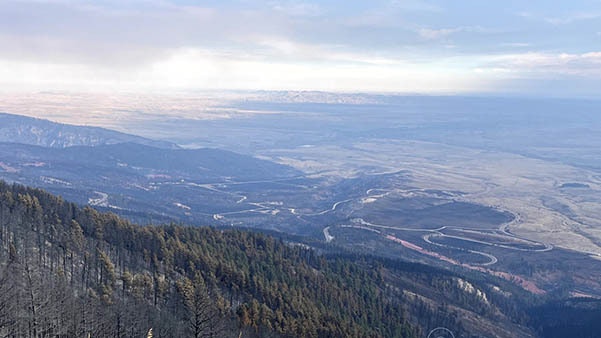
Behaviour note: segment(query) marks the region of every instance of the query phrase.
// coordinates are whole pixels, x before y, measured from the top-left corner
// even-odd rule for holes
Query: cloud
[[[506,43],[502,43],[501,45],[503,46],[521,48],[529,47],[533,44],[530,43],[522,42],[508,42]]]
[[[588,11],[584,12],[574,12],[560,16],[549,16],[540,14],[536,14],[531,12],[519,12],[517,15],[521,17],[540,21],[545,22],[552,25],[566,25],[578,22],[583,21],[593,20],[601,18],[601,12],[597,11]]]
[[[191,50],[174,51],[171,59],[155,64],[151,73],[144,75],[152,77],[152,83],[169,83],[174,86],[183,88],[191,86],[246,89],[312,89],[332,91],[422,92],[441,93],[453,93],[474,90],[484,85],[475,75],[457,76],[457,71],[442,64],[419,64],[383,59],[368,59],[357,55],[337,54],[329,55],[330,62],[301,62],[267,61],[210,54],[205,51]]]
[[[355,52],[345,50],[344,46],[327,44],[314,44],[302,43],[280,37],[260,36],[249,37],[249,40],[264,48],[260,57],[254,55],[253,59],[260,59],[264,61],[276,61],[299,62],[308,63],[313,62],[335,64],[353,64],[376,65],[397,65],[404,64],[401,58],[397,57],[379,55],[377,52]]]
[[[0,35],[4,37],[4,42],[12,42],[0,48],[0,57],[14,57],[18,59],[33,57],[40,59],[56,57],[55,62],[95,62],[111,64],[118,58],[122,63],[137,64],[141,62],[151,62],[161,57],[160,50],[187,47],[211,47],[223,49],[246,48],[241,42],[247,34],[270,34],[274,32],[286,35],[292,25],[282,13],[241,8],[231,9],[227,8],[178,5],[164,1],[115,1],[119,5],[111,5],[113,1],[91,2],[60,0],[37,2],[35,1],[0,1],[0,12],[6,18],[0,22]],[[138,50],[148,52],[141,56]],[[21,50],[20,54],[15,55],[15,50]]]
[[[598,56],[592,46],[598,44],[599,29],[591,21],[581,25],[570,25],[566,23],[595,19],[595,11],[586,13],[560,7],[553,11],[546,7],[544,16],[533,15],[543,10],[540,4],[477,3],[461,0],[445,3],[416,0],[331,0],[318,2],[309,0],[230,0],[203,2],[184,0],[2,0],[0,6],[3,17],[0,24],[0,81],[6,88],[16,83],[22,86],[53,87],[52,83],[65,87],[140,88],[221,88],[306,89],[447,92],[463,92],[494,87],[499,80],[510,78],[527,80],[566,76],[566,85],[575,78],[599,78]],[[515,21],[515,13],[532,19]]]
[[[487,29],[480,26],[460,26],[462,27],[444,28],[439,29],[425,28],[421,28],[417,29],[417,32],[420,37],[426,40],[438,40],[450,37],[459,33],[469,33],[481,35],[485,35],[498,34],[499,32],[493,29]]]
[[[443,38],[455,33],[463,31],[462,30],[462,28],[450,28],[438,29],[422,28],[417,31],[422,38],[432,40]]]
[[[563,75],[575,76],[585,78],[596,78],[601,80],[601,51],[577,54],[573,53],[538,53],[534,52],[528,53],[503,55],[492,57],[487,61],[483,67],[476,68],[480,72],[493,72],[510,74],[520,77],[531,77],[533,76],[541,78],[550,77],[555,77]]]
[[[479,90],[487,86],[476,74],[461,74],[455,69],[444,64],[418,64],[386,59],[369,59],[360,55],[347,54],[329,55],[330,61],[320,62],[300,62],[281,60],[267,60],[227,53],[220,53],[210,50],[184,48],[174,50],[165,58],[147,66],[121,72],[82,65],[75,66],[40,63],[0,62],[0,87],[20,88],[28,86],[38,89],[52,84],[52,88],[58,90],[77,90],[104,91],[108,90],[145,91],[207,89],[239,89],[298,90],[396,92],[460,93]]]
[[[544,21],[554,25],[563,25],[570,24],[576,22],[596,19],[601,18],[601,13],[581,12],[583,13],[575,13],[571,15],[563,17],[544,17]]]
[[[393,7],[401,9],[405,11],[411,11],[438,12],[442,12],[443,8],[439,6],[433,4],[426,1],[412,0],[393,0],[389,2]]]
[[[319,16],[324,14],[324,9],[320,6],[314,3],[303,2],[297,1],[275,1],[271,3],[272,9],[276,11],[281,12],[287,15],[295,17],[314,17]]]

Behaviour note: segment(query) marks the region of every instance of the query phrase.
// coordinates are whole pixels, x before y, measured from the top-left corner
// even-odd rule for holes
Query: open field
[[[593,171],[562,164],[507,153],[484,151],[424,142],[410,141],[370,140],[351,147],[314,147],[310,149],[275,150],[265,153],[280,162],[291,165],[310,174],[327,170],[333,175],[353,175],[365,168],[370,171],[390,172],[403,170],[408,172],[409,185],[425,190],[462,191],[453,200],[487,205],[519,215],[519,220],[507,225],[508,230],[526,238],[573,250],[597,255],[601,255],[601,223],[601,181]],[[567,182],[578,182],[588,187],[569,188],[560,187]],[[412,196],[419,195],[415,191]]]

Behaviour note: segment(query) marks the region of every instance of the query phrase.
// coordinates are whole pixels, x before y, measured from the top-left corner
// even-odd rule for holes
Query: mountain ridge
[[[44,119],[30,117],[26,116],[0,112],[0,142],[5,142],[26,144],[54,148],[63,148],[75,146],[95,146],[131,142],[166,149],[177,149],[181,147],[171,142],[153,140],[139,136],[124,133],[100,127],[86,126],[59,123]]]
[[[126,213],[139,222],[146,223],[140,216],[153,215],[152,219],[197,221],[203,214],[219,205],[241,208],[247,208],[245,203],[236,203],[241,197],[216,191],[211,184],[222,182],[251,181],[290,179],[300,174],[289,167],[248,156],[217,149],[164,149],[132,143],[125,143],[95,146],[75,146],[63,148],[49,148],[32,145],[0,142],[0,179],[46,189],[78,203],[111,208],[122,215]],[[217,203],[226,198],[227,202]],[[212,219],[212,212],[207,218]]]

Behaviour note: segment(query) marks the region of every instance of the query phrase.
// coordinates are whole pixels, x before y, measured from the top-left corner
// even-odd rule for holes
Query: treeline
[[[413,337],[423,334],[418,328],[409,324],[405,306],[397,296],[399,291],[387,285],[382,267],[368,260],[360,262],[342,258],[327,258],[302,245],[295,245],[261,234],[236,230],[219,230],[207,227],[165,226],[138,226],[109,213],[101,213],[89,207],[82,208],[43,191],[0,182],[0,336],[17,337],[145,337],[151,327],[154,337],[240,337],[331,337]]]
[[[565,300],[551,301],[543,305],[534,307],[529,311],[533,319],[533,325],[541,337],[550,338],[575,337],[582,338],[592,338],[599,337],[601,333],[601,300],[588,298],[573,298]]]

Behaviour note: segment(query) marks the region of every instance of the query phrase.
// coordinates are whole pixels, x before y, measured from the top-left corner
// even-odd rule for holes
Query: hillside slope
[[[92,146],[76,146],[64,148],[50,148],[14,143],[0,143],[0,179],[46,189],[78,203],[107,208],[141,222],[148,223],[148,219],[179,220],[198,223],[199,219],[210,219],[215,212],[257,208],[246,203],[236,203],[241,198],[232,193],[228,194],[219,192],[217,187],[202,184],[269,180],[276,181],[283,178],[294,178],[300,173],[289,167],[249,156],[218,149],[163,149],[132,143]]]
[[[522,314],[512,298],[493,294],[492,287],[471,283],[452,274],[417,264],[387,261],[363,256],[335,255],[320,255],[306,246],[251,232],[180,226],[136,226],[112,214],[100,213],[90,207],[82,208],[40,190],[0,183],[0,280],[0,333],[17,336],[53,335],[62,336],[143,336],[151,326],[156,337],[236,337],[241,330],[245,337],[293,336],[298,337],[421,337],[433,326],[445,325],[459,334],[491,334],[497,337],[530,337],[529,331],[510,318],[521,318]]]
[[[5,113],[0,113],[0,142],[7,142],[18,143],[48,147],[61,148],[73,146],[92,146],[105,145],[129,142],[141,144],[161,148],[172,149],[179,148],[175,144],[168,142],[151,140],[146,138],[97,127],[79,126],[57,123],[47,120]]]

